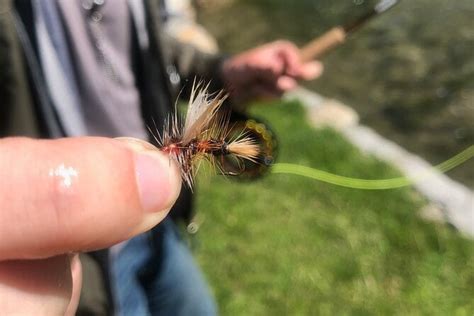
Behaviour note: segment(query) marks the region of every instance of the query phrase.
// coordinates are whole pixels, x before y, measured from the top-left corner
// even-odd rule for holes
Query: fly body
[[[229,126],[228,116],[221,114],[220,108],[227,96],[223,91],[213,94],[208,92],[208,87],[198,82],[193,87],[184,125],[179,119],[176,113],[171,116],[165,124],[164,130],[156,139],[161,150],[169,155],[171,159],[175,160],[179,165],[184,182],[192,188],[194,177],[202,160],[207,160],[221,172],[225,173],[220,158],[231,155],[240,160],[248,160],[256,162],[260,153],[259,145],[243,131],[237,135],[233,135]]]

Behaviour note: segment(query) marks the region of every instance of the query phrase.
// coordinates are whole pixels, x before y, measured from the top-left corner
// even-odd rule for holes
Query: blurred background
[[[425,220],[421,215],[431,204],[412,188],[381,191],[364,191],[337,187],[293,176],[271,175],[253,183],[240,183],[218,176],[201,175],[197,189],[197,219],[201,230],[189,240],[211,283],[223,315],[329,315],[427,314],[432,315],[474,315],[474,242],[445,223]],[[326,97],[340,100],[357,111],[362,123],[434,164],[444,161],[474,143],[474,2],[470,0],[405,0],[385,14],[372,21],[350,37],[345,44],[324,57],[325,72],[322,78],[304,85]],[[221,51],[233,53],[276,39],[285,38],[303,45],[332,27],[355,19],[371,8],[377,1],[351,0],[201,0],[195,2],[198,20],[217,40]],[[381,179],[401,176],[392,167],[360,152],[333,129],[313,129],[307,122],[305,111],[297,101],[254,104],[249,112],[270,123],[280,141],[278,161],[296,163],[352,177]],[[470,161],[448,173],[451,177],[472,189],[474,185],[474,162]]]

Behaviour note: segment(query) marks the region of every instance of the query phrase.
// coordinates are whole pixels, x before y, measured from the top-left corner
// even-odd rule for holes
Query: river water
[[[306,85],[327,97],[338,99],[354,107],[361,117],[362,123],[372,127],[387,138],[396,142],[434,164],[444,161],[474,143],[474,0],[404,0],[394,8],[377,18],[349,37],[346,43],[323,58],[325,73],[323,77]],[[211,5],[200,11],[200,20],[218,40],[222,50],[231,53],[279,38],[290,39],[300,46],[334,26],[354,19],[364,13],[378,1],[358,0],[253,0],[208,0]],[[474,188],[474,160],[450,172],[449,176]]]

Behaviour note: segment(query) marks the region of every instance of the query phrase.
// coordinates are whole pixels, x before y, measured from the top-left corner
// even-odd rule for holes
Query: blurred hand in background
[[[324,70],[321,62],[315,61],[305,63],[301,61],[300,54],[300,50],[292,43],[288,41],[278,40],[238,54],[230,58],[223,63],[222,70],[223,78],[232,99],[238,103],[245,102],[257,98],[269,99],[280,97],[283,93],[296,87],[298,80],[311,80],[320,76]]]

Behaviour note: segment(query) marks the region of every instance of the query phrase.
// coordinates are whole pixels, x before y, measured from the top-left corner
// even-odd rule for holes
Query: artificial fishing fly
[[[223,92],[213,93],[208,92],[209,85],[204,86],[202,82],[193,85],[184,125],[179,118],[176,110],[165,123],[163,131],[156,139],[161,150],[169,155],[171,159],[175,160],[179,165],[182,177],[185,183],[192,188],[196,173],[202,160],[207,160],[222,173],[228,174],[223,167],[224,156],[233,156],[236,160],[257,162],[260,152],[260,148],[256,141],[250,137],[243,131],[235,135],[229,125],[229,117],[218,111],[228,95]]]

